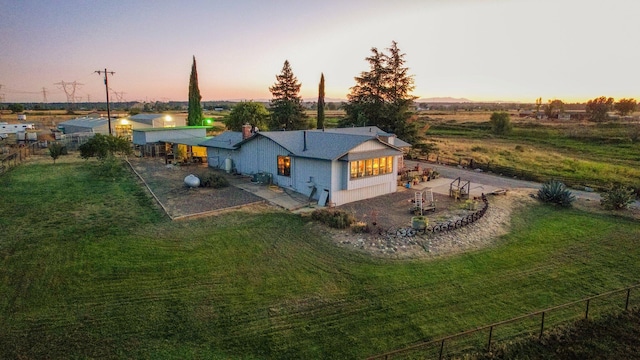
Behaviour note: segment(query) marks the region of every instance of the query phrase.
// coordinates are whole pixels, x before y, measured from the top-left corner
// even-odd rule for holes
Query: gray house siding
[[[292,168],[292,174],[294,182],[293,187],[296,191],[305,195],[310,195],[313,187],[315,186],[316,192],[313,197],[313,198],[317,200],[321,192],[326,189],[331,193],[332,183],[331,175],[332,167],[332,161],[302,158],[295,158],[295,176]]]
[[[291,177],[277,175],[277,156],[289,156],[289,151],[267,138],[261,137],[243,144],[239,151],[239,155],[243,160],[237,162],[237,169],[240,173],[249,175],[261,172],[269,173],[272,175],[273,183],[280,186],[289,188],[293,188],[293,177],[295,173],[294,169],[296,165],[295,158],[291,157]]]

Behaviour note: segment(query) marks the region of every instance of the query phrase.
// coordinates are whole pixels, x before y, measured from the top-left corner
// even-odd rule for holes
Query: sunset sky
[[[292,0],[179,1],[0,0],[0,93],[6,102],[42,102],[45,87],[48,102],[66,102],[65,93],[54,83],[75,81],[82,84],[75,92],[80,101],[105,101],[104,83],[95,70],[116,71],[109,81],[110,87],[129,101],[187,100],[192,57],[196,56],[200,90],[204,100],[271,99],[269,89],[287,59],[302,85],[301,95],[305,98],[316,98],[321,71],[326,77],[326,98],[345,99],[357,75],[369,69],[365,60],[373,46],[383,50],[396,40],[415,79],[415,95],[421,98],[436,97],[466,98],[475,101],[509,101],[534,102],[536,98],[580,102],[600,96],[640,98],[640,1],[632,0],[331,0],[320,1]]]

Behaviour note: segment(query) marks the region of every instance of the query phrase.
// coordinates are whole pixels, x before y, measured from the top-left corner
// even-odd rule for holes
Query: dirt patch
[[[189,188],[184,183],[184,178],[192,173],[202,179],[205,175],[213,173],[228,177],[229,181],[234,182],[233,176],[203,165],[178,166],[165,164],[162,159],[144,158],[131,158],[129,160],[133,168],[141,176],[172,218],[178,218],[204,216],[226,209],[235,209],[252,204],[260,203],[264,200],[242,189],[231,186],[219,189],[207,188]]]

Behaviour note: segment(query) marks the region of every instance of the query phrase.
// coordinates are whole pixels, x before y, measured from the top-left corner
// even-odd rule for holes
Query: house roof
[[[372,136],[389,136],[394,134],[386,132],[376,126],[366,126],[362,127],[356,127],[334,128],[311,130],[309,131],[328,132],[335,132],[347,134],[365,135]],[[410,147],[412,145],[396,137],[393,146],[401,148]]]
[[[292,156],[328,160],[335,160],[342,157],[355,147],[368,141],[376,141],[387,146],[390,151],[393,155],[397,155],[401,153],[398,149],[380,140],[376,137],[368,135],[364,135],[348,134],[337,132],[307,131],[275,131],[273,132],[260,132],[239,144],[240,146],[244,143],[261,136],[268,138],[275,142],[290,152]],[[372,152],[365,152],[369,154]]]
[[[198,145],[208,147],[228,149],[232,150],[236,149],[238,144],[243,141],[241,132],[229,131],[225,131],[219,135],[202,142]]]
[[[291,156],[329,160],[348,160],[355,156],[351,154],[349,158],[344,156],[352,149],[363,143],[373,140],[385,145],[384,154],[379,156],[394,155],[400,155],[398,148],[403,146],[397,143],[410,145],[396,138],[395,144],[391,145],[379,139],[378,135],[390,135],[375,127],[367,127],[365,128],[350,128],[332,129],[328,131],[319,130],[275,131],[258,132],[253,136],[243,140],[241,132],[227,131],[215,137],[200,143],[201,146],[234,150],[246,143],[260,137],[268,138],[289,151]],[[366,156],[370,157],[372,152],[366,152]],[[305,133],[306,135],[306,150],[305,147]]]
[[[129,117],[130,120],[145,124],[152,125],[153,124],[153,120],[166,116],[162,114],[144,114],[140,113]]]
[[[179,130],[192,129],[200,129],[204,128],[205,129],[210,128],[206,126],[177,126],[175,127],[168,127],[148,128],[134,129],[134,131],[147,132],[169,131]]]
[[[213,138],[211,137],[191,137],[191,138],[169,139],[161,139],[160,142],[179,144],[194,146],[203,146],[199,144],[211,139]]]

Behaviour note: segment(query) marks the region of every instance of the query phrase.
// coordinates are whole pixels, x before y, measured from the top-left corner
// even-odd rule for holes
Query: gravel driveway
[[[433,163],[421,162],[410,160],[405,160],[406,166],[412,168],[419,164],[424,168],[428,167],[436,170],[444,177],[454,179],[460,177],[465,180],[469,180],[474,183],[483,184],[507,189],[522,188],[538,189],[542,186],[540,183],[516,179],[498,176],[499,175],[470,170],[451,166],[441,165]],[[596,201],[600,201],[600,195],[595,192],[589,192],[571,189],[572,193],[577,197]]]

